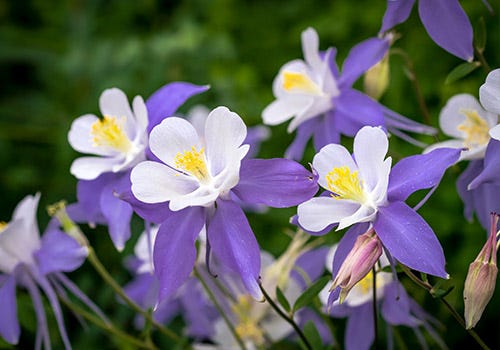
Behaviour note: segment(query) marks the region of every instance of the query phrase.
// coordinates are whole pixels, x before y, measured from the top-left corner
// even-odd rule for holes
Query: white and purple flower
[[[352,156],[343,146],[333,144],[327,145],[314,157],[313,167],[318,173],[318,182],[326,191],[323,196],[314,198],[298,206],[298,223],[306,230],[313,234],[324,234],[329,227],[337,226],[337,230],[356,224],[344,236],[339,247],[343,261],[352,248],[358,235],[367,231],[368,224],[372,224],[377,235],[385,248],[395,259],[413,269],[444,278],[449,277],[444,268],[445,260],[442,248],[433,231],[420,215],[404,202],[412,193],[418,190],[437,186],[445,170],[458,159],[460,150],[445,148],[436,150],[428,154],[409,157],[401,160],[391,169],[391,157],[385,158],[388,148],[387,136],[381,128],[365,127],[359,131],[354,140],[354,151]]]
[[[87,248],[80,245],[77,241],[60,230],[56,219],[50,223],[42,237],[40,237],[36,216],[40,193],[34,196],[27,196],[18,205],[14,211],[11,222],[0,224],[0,309],[2,313],[0,320],[0,336],[10,344],[15,344],[19,341],[20,331],[16,303],[16,286],[21,286],[27,290],[32,300],[38,325],[36,338],[37,348],[43,344],[45,348],[50,349],[50,341],[49,332],[41,291],[45,294],[54,314],[65,349],[71,348],[64,324],[62,312],[57,295],[66,296],[64,289],[68,290],[95,312],[106,322],[108,321],[102,313],[63,273],[75,270],[83,263],[87,255]]]
[[[396,135],[412,141],[402,130],[427,134],[435,134],[435,129],[414,122],[388,109],[366,95],[352,88],[355,81],[365,72],[384,57],[389,47],[389,39],[372,38],[364,41],[353,48],[343,63],[342,72],[338,71],[335,61],[336,49],[330,48],[324,53],[319,52],[319,36],[314,29],[308,28],[302,34],[302,47],[305,60],[294,60],[285,64],[280,70],[273,83],[273,92],[276,98],[262,113],[264,124],[275,125],[291,119],[287,132],[297,131],[296,138],[286,151],[286,157],[294,159],[301,159],[307,141],[312,137],[316,151],[330,143],[339,143],[341,134],[353,137],[359,129],[365,125],[386,127]]]
[[[244,159],[250,146],[243,144],[247,134],[246,126],[238,115],[223,107],[218,107],[211,112],[206,120],[203,138],[199,135],[194,127],[186,120],[175,117],[167,118],[152,130],[149,139],[151,151],[159,161],[146,161],[138,164],[131,172],[131,190],[134,198],[129,198],[140,215],[151,222],[161,223],[154,249],[155,271],[160,281],[160,302],[173,293],[189,276],[196,258],[195,242],[201,230],[205,227],[207,234],[207,254],[216,256],[222,264],[240,275],[249,293],[259,300],[262,296],[258,283],[260,268],[260,253],[257,241],[240,206],[233,200],[234,196],[240,201],[251,204],[263,204],[274,207],[287,207],[296,205],[313,196],[317,189],[317,185],[312,174],[296,162],[284,159]]]

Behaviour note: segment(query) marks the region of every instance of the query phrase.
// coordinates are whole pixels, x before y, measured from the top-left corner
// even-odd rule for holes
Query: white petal
[[[360,208],[359,204],[341,200],[337,200],[331,197],[317,197],[298,205],[298,221],[301,226],[308,231],[315,232],[321,231],[331,224],[340,222],[343,218],[351,216]]]
[[[21,262],[29,264],[33,263],[32,255],[35,249],[25,246],[31,242],[26,240],[25,234],[27,230],[26,223],[24,219],[12,220],[8,225],[0,234],[0,272],[4,272],[8,274],[12,273],[15,267]]]
[[[379,127],[364,126],[355,136],[353,148],[354,156],[360,172],[360,176],[363,180],[365,189],[371,192],[380,181],[382,176],[389,177],[383,165],[388,149],[388,139],[386,133]]]
[[[86,157],[82,157],[73,161],[70,169],[70,173],[80,180],[92,180],[96,178],[100,175],[105,172],[111,172],[113,169],[113,167],[119,164],[121,160],[117,158]]]
[[[197,132],[200,137],[204,138],[205,126],[206,121],[208,114],[209,116],[210,110],[206,106],[200,105],[196,105],[190,109],[187,113],[186,119],[193,125]]]
[[[499,140],[500,142],[500,124],[498,125],[497,125],[491,129],[490,129],[489,133],[490,137],[496,140]]]
[[[283,88],[284,72],[293,72],[305,74],[306,76],[310,77],[312,76],[312,72],[307,64],[303,60],[299,59],[294,60],[290,61],[283,65],[280,69],[276,77],[273,81],[272,89],[274,96],[278,99],[286,96],[290,96],[290,93]],[[298,95],[297,93],[293,95]]]
[[[376,214],[376,210],[374,208],[366,206],[361,206],[356,212],[349,216],[347,216],[341,219],[337,228],[337,230],[340,230],[350,226],[356,223],[372,221]]]
[[[320,66],[322,62],[319,55],[319,38],[317,32],[313,28],[309,27],[304,31],[302,32],[301,37],[303,54],[306,61],[311,67],[316,67]]]
[[[205,126],[205,138],[207,149],[207,158],[212,176],[216,176],[231,163],[236,161],[239,165],[240,159],[233,159],[234,152],[241,146],[247,135],[247,129],[242,119],[235,113],[224,107],[217,107],[208,115]]]
[[[387,199],[387,193],[389,178],[390,170],[391,172],[392,158],[388,157],[377,170],[377,182],[373,189],[371,190],[370,195],[375,205],[379,206],[385,204]]]
[[[496,69],[491,72],[488,75],[485,83],[481,86],[479,91],[481,104],[483,105],[485,109],[497,115],[500,115],[500,69]]]
[[[320,115],[332,109],[333,105],[330,97],[326,95],[322,95],[320,96],[313,96],[310,100],[309,104],[306,106],[304,110],[300,111],[288,126],[287,130],[290,134],[294,130],[301,124],[306,121],[310,119]]]
[[[80,117],[74,120],[71,126],[70,130],[68,134],[68,140],[73,149],[79,152],[83,153],[99,155],[104,156],[108,156],[116,154],[117,152],[112,150],[107,147],[97,147],[93,145],[91,130],[92,124],[99,120],[96,116],[91,114],[87,114]]]
[[[133,119],[133,117],[128,100],[124,92],[117,88],[110,88],[112,89],[107,89],[102,93],[100,97],[99,104],[101,112],[104,116],[112,116],[118,118],[124,117],[128,120]]]
[[[31,261],[31,256],[34,251],[40,248],[40,235],[37,220],[37,211],[40,197],[40,193],[37,193],[33,196],[26,196],[16,207],[13,213],[13,221],[20,220],[24,221],[24,226],[23,230],[16,233],[16,239],[18,242],[22,242],[22,249],[18,249],[21,245],[17,245],[17,250],[25,250],[24,256],[28,256]],[[4,234],[6,232],[2,232],[0,235]]]
[[[489,123],[490,115],[484,110],[475,97],[469,94],[458,94],[449,99],[445,107],[441,110],[439,118],[440,126],[444,133],[450,136],[463,139],[464,137],[463,132],[458,130],[458,126],[464,123],[466,119],[464,112],[464,110],[470,110],[475,111],[484,119]]]
[[[194,145],[199,152],[202,145],[200,145],[199,137],[193,126],[187,121],[181,118],[175,117],[170,117],[165,119],[151,131],[149,143],[152,152],[162,161],[171,167],[175,167],[174,160],[175,156],[179,153],[183,153],[190,150]]]
[[[302,113],[309,107],[313,100],[313,98],[309,96],[298,96],[288,96],[278,99],[274,101],[263,110],[262,115],[263,120],[264,124],[271,125],[275,125],[280,124],[289,119],[297,115]]]
[[[328,190],[328,187],[326,181],[326,175],[335,168],[347,166],[352,172],[359,170],[357,166],[352,158],[352,157],[345,147],[337,144],[330,144],[325,146],[314,156],[313,161],[313,168],[317,171],[319,176],[318,183],[324,188]]]
[[[198,186],[197,182],[189,177],[174,170],[158,162],[148,161],[140,163],[132,169],[130,178],[132,184],[131,189],[135,197],[139,200],[145,203],[159,203],[171,200],[177,197],[186,195],[196,190]]]
[[[148,124],[148,115],[147,108],[142,97],[140,96],[136,96],[133,101],[133,110],[135,118],[136,128],[136,132],[141,133],[147,132],[146,131]]]
[[[223,192],[229,190],[238,184],[239,180],[239,173],[241,165],[241,161],[248,152],[250,145],[243,145],[235,151],[230,156],[231,158],[227,160],[225,168],[218,175],[214,177],[213,182],[214,187],[218,189],[219,192]]]
[[[194,191],[188,194],[181,196],[176,197],[171,200],[169,204],[169,208],[173,211],[178,211],[190,206],[202,206],[206,207],[212,205],[219,196],[219,192],[214,190],[213,188],[208,188],[203,186],[198,188]]]
[[[425,149],[423,153],[425,154],[439,148],[467,148],[463,140],[451,139],[431,145]],[[486,149],[486,145],[462,151],[460,155],[459,161],[466,160],[479,159],[483,158]]]

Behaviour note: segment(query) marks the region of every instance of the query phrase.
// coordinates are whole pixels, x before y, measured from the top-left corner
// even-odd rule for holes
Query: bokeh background
[[[222,104],[241,115],[248,125],[259,125],[263,108],[273,100],[271,84],[279,68],[289,60],[302,57],[299,33],[311,25],[319,32],[321,49],[337,46],[339,65],[354,44],[377,34],[386,5],[385,1],[310,0],[270,0],[106,1],[94,0],[84,1],[0,0],[0,188],[0,221],[9,221],[14,207],[25,195],[41,191],[42,197],[38,216],[42,231],[48,221],[45,206],[62,199],[74,202],[76,181],[69,173],[70,164],[78,155],[67,143],[67,134],[72,120],[85,113],[99,114],[98,97],[105,88],[119,87],[132,99],[136,94],[146,98],[167,82],[182,80],[211,86],[209,91],[190,100],[180,110],[185,113],[194,104],[204,104],[211,108]],[[455,180],[466,165],[461,163],[448,170],[441,186],[420,212],[433,227],[444,247],[451,278],[444,287],[455,287],[447,298],[459,311],[463,311],[462,288],[468,266],[484,243],[486,235],[477,222],[468,223],[462,215],[463,206],[455,190]],[[424,31],[415,8],[409,20],[396,28],[402,36],[394,46],[407,52],[413,63],[431,118],[430,123],[437,128],[439,111],[453,94],[467,92],[477,96],[479,86],[484,82],[486,71],[479,69],[453,84],[443,84],[449,72],[462,62],[435,45]],[[390,59],[390,85],[382,100],[385,105],[417,121],[424,122],[413,87],[408,78],[404,60],[395,54]],[[117,302],[115,297],[88,265],[69,275],[86,292],[119,324],[130,329],[134,314]],[[491,14],[480,0],[462,0],[462,4],[478,33],[483,18],[487,34],[485,57],[493,68],[500,66],[500,3],[491,1],[495,13]],[[283,251],[289,239],[284,233],[294,208],[250,215],[250,221],[262,248],[276,254]],[[440,332],[450,348],[475,348],[475,343],[436,300],[404,279],[411,288],[410,294],[444,325]],[[122,284],[131,278],[122,266],[124,256],[131,251],[141,227],[140,219],[133,222],[135,235],[122,255],[115,251],[104,228],[91,229],[83,227],[105,264]],[[127,348],[93,327],[82,328],[74,316],[66,311],[65,320],[75,349],[100,348]],[[500,291],[497,292],[476,329],[492,348],[500,348]],[[18,309],[23,328],[20,348],[30,348],[33,344],[35,325],[31,303],[23,291],[19,291]],[[272,128],[272,138],[263,144],[260,155],[265,158],[281,156],[294,136],[286,133],[286,124]],[[391,155],[396,159],[422,151],[395,138],[391,138]],[[410,350],[416,345],[412,331],[402,328],[397,333]],[[62,347],[52,318],[52,338],[56,348]],[[343,321],[338,321],[337,338],[341,345]],[[314,153],[308,149],[303,164],[310,162]],[[178,318],[172,326],[180,332],[183,322]],[[423,194],[415,194],[409,201],[416,204]],[[284,342],[275,348],[294,348],[291,344]],[[339,235],[331,233],[331,242],[338,240]],[[421,138],[426,142],[434,142],[433,138]],[[396,342],[397,348],[404,348],[402,342]],[[0,341],[0,349],[9,347]]]

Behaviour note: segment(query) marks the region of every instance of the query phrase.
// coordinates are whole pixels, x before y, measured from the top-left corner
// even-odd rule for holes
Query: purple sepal
[[[149,121],[148,126],[148,133],[165,118],[172,116],[177,109],[188,99],[194,95],[201,93],[208,90],[209,86],[200,86],[185,82],[173,82],[163,86],[152,94],[146,101],[146,105],[148,112],[148,117]]]
[[[244,202],[255,204],[264,204],[271,207],[280,208],[288,207],[297,205],[313,197],[318,190],[318,186],[312,173],[308,171],[300,164],[292,160],[279,158],[273,159],[245,159],[241,162],[240,175],[240,179],[238,185],[233,188],[233,192]]]
[[[124,290],[127,296],[144,309],[151,308],[155,306],[157,302],[158,292],[158,280],[154,274],[148,273],[143,273],[136,275],[134,279],[124,286]]]
[[[320,122],[321,117],[315,117],[304,122],[299,125],[296,132],[296,135],[292,143],[290,144],[285,153],[285,157],[291,159],[298,160],[302,159],[304,150],[306,147],[307,143],[313,134],[315,134],[317,127]]]
[[[420,18],[430,37],[441,47],[452,54],[467,61],[472,61],[474,56],[473,43],[473,32],[471,24],[466,14],[460,4],[458,0],[419,0],[418,7]]]
[[[58,229],[50,229],[45,232],[42,238],[41,248],[34,253],[41,274],[45,275],[52,272],[69,272],[74,270],[81,266],[87,257],[88,252],[86,248],[82,246],[74,239]]]
[[[313,142],[314,148],[317,152],[326,145],[332,143],[340,143],[340,133],[341,129],[338,121],[341,115],[337,110],[333,110],[326,113],[322,116],[316,117],[317,121],[313,137]],[[350,123],[350,119],[339,123]]]
[[[387,7],[383,19],[382,26],[380,30],[380,34],[392,28],[396,25],[406,21],[410,14],[413,6],[416,0],[401,0],[397,1],[391,0],[387,0]]]
[[[456,183],[457,191],[464,204],[464,216],[468,221],[472,221],[475,208],[475,202],[474,204],[475,196],[474,197],[475,190],[468,190],[468,186],[471,181],[479,175],[483,169],[483,159],[470,161],[467,167],[461,174],[458,178]],[[489,214],[488,219],[489,221]]]
[[[421,322],[417,321],[417,319],[411,315],[410,300],[402,284],[394,281],[384,288],[384,298],[381,309],[381,312],[385,321],[390,324],[395,326],[400,325],[405,325],[409,327],[417,327]]]
[[[322,340],[323,345],[330,345],[334,343],[334,339],[332,333],[330,329],[323,319],[315,312],[310,308],[303,308],[297,312],[297,317],[299,320],[299,327],[303,328],[307,322],[313,322]]]
[[[449,278],[445,270],[445,259],[443,250],[437,238],[431,228],[420,215],[403,202],[394,202],[385,207],[380,207],[378,213],[377,217],[373,224],[376,232],[383,244],[396,260],[413,269],[443,278]]]
[[[345,342],[345,350],[369,350],[374,339],[373,307],[371,302],[365,303],[353,309],[350,314],[346,325]],[[362,332],[362,336],[360,336],[360,332]]]
[[[500,184],[500,141],[494,140],[496,139],[491,139],[488,144],[485,154],[484,163],[484,168],[482,172],[469,184],[468,189],[474,189],[484,183],[493,183]]]
[[[207,238],[210,243],[212,252],[219,260],[224,265],[235,272],[239,274],[247,290],[255,299],[262,300],[262,294],[258,282],[260,270],[260,252],[258,244],[245,215],[240,207],[232,201],[228,201],[219,199],[216,203],[216,210],[214,216],[208,226],[207,233]]]
[[[154,247],[154,261],[155,271],[160,283],[158,302],[160,303],[173,294],[184,282],[189,276],[195,263],[196,255],[196,251],[195,242],[199,234],[205,223],[205,208],[201,207],[189,207],[179,211],[175,212],[164,221],[161,225],[158,232]]]
[[[174,212],[169,209],[169,202],[156,203],[152,204],[144,203],[135,198],[133,194],[130,189],[125,192],[120,194],[119,197],[123,200],[129,203],[132,207],[134,212],[139,215],[143,219],[156,224],[160,224],[165,221],[168,217],[174,213]]]
[[[342,66],[342,73],[339,80],[339,85],[341,88],[352,86],[357,79],[370,68],[382,59],[388,50],[389,48],[389,44],[388,40],[377,38],[370,38],[354,46],[350,51]]]
[[[18,320],[17,313],[16,290],[15,275],[8,275],[0,281],[0,308],[1,312],[0,323],[0,334],[4,340],[10,344],[17,344],[20,336],[20,326]]]
[[[426,154],[410,156],[402,159],[393,167],[389,176],[388,197],[388,201],[404,201],[414,192],[418,190],[430,188],[436,186],[440,181],[446,169],[457,161],[460,155],[461,149],[444,148],[440,148]]]
[[[296,261],[295,266],[299,267],[301,271],[305,272],[307,274],[308,280],[306,280],[304,275],[293,269],[291,273],[291,277],[297,282],[298,282],[302,289],[305,289],[310,283],[310,281],[314,281],[319,278],[323,274],[324,268],[324,263],[330,247],[320,247],[316,249],[307,251],[299,256]]]
[[[382,108],[379,104],[368,96],[356,90],[348,88],[344,90],[340,96],[336,99],[337,107],[335,114],[338,129],[342,134],[353,137],[363,126],[385,126],[385,121]]]

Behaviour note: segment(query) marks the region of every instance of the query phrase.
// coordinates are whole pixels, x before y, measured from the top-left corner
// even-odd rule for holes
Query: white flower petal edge
[[[484,84],[481,86],[479,91],[481,104],[485,107],[484,108],[490,112],[495,113],[497,116],[500,115],[500,69],[495,69],[489,73]]]
[[[168,118],[163,121],[152,130],[150,137],[150,146],[152,151],[164,164],[156,162],[142,162],[133,169],[131,175],[132,191],[138,200],[147,203],[156,203],[169,201],[170,210],[177,211],[190,206],[210,206],[219,197],[226,197],[230,190],[239,182],[239,173],[241,161],[248,151],[249,145],[241,145],[246,137],[246,126],[238,115],[225,107],[218,107],[212,111],[206,119],[204,135],[198,135],[194,127],[186,120],[174,117]]]
[[[83,153],[93,154],[101,157],[99,161],[87,157],[75,159],[70,172],[79,179],[91,180],[106,172],[118,172],[129,169],[139,162],[145,159],[145,150],[147,142],[147,126],[148,120],[147,109],[141,96],[136,96],[132,103],[134,112],[133,114],[126,96],[122,91],[116,88],[104,90],[100,97],[99,103],[103,119],[98,118],[94,115],[89,114],[79,117],[73,122],[68,135],[68,141],[74,149]]]
[[[351,216],[356,213],[360,206],[356,203],[349,202],[345,203],[330,197],[319,197],[313,198],[303,203],[298,206],[298,222],[305,230],[313,232],[318,232],[323,230],[329,225],[340,222],[343,218]]]

